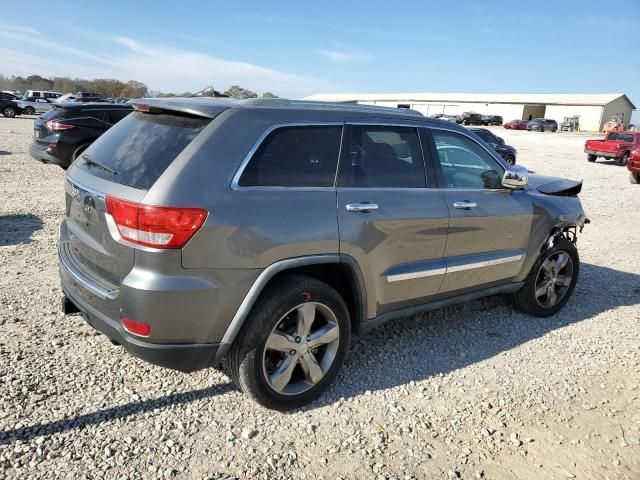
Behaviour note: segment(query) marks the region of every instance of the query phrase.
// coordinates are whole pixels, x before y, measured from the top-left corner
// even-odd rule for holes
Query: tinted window
[[[610,140],[615,140],[627,142],[634,142],[634,138],[632,134],[628,134],[616,132],[611,132],[610,134],[609,132],[607,139]]]
[[[113,124],[114,124],[118,122],[124,118],[133,111],[131,110],[133,109],[110,109],[112,110],[108,110],[108,121]]]
[[[433,136],[440,162],[444,184],[445,188],[468,188],[481,189],[486,188],[490,189],[501,188],[501,179],[505,169],[485,150],[478,144],[466,136],[452,132],[445,132],[433,130]]]
[[[370,126],[351,126],[350,131],[350,137],[342,158],[341,169],[341,186],[351,187],[404,188],[426,188],[426,181],[423,158],[417,129],[410,127]]]
[[[107,170],[81,160],[74,162],[78,167],[89,171],[95,175],[122,184],[145,189],[150,188],[176,157],[202,130],[211,120],[203,118],[163,114],[149,114],[135,112],[119,122],[89,147],[86,154],[117,174],[113,174]]]
[[[239,181],[239,186],[272,186],[295,187],[333,187],[338,158],[342,126],[336,126],[281,127],[273,132],[265,139],[247,165]]]

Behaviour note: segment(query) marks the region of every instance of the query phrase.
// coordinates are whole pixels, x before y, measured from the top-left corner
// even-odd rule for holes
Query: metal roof
[[[330,93],[328,94],[316,94],[303,98],[306,100],[336,102],[392,101],[405,102],[445,102],[490,103],[533,104],[558,105],[587,105],[604,106],[621,97],[625,98],[634,109],[636,108],[624,93],[593,94],[511,94],[489,93],[359,93]]]

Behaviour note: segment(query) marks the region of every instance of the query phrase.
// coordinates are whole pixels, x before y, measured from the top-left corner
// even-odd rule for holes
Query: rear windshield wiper
[[[81,157],[87,164],[91,164],[101,168],[113,174],[113,175],[117,175],[117,172],[113,169],[107,166],[85,153]]]

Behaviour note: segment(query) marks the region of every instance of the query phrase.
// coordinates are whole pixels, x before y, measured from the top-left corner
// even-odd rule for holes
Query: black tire
[[[597,160],[597,156],[592,154],[588,154],[587,159],[590,162],[595,162]]]
[[[616,163],[621,166],[625,166],[628,162],[629,156],[629,152],[625,152],[622,156],[616,159]]]
[[[553,134],[554,133],[557,131],[557,127],[553,127],[552,130]]]
[[[534,265],[526,280],[524,285],[520,290],[513,294],[513,303],[516,308],[521,311],[528,314],[539,317],[546,317],[554,314],[564,307],[570,298],[575,288],[578,279],[580,266],[578,252],[574,244],[568,240],[562,238],[551,248],[542,253]],[[551,257],[557,256],[561,252],[565,253],[570,257],[572,270],[571,277],[571,283],[558,302],[551,306],[546,307],[541,304],[536,296],[536,285],[544,263]]]
[[[253,400],[267,408],[284,411],[301,407],[319,397],[328,387],[334,379],[345,360],[348,352],[351,334],[349,313],[345,302],[335,289],[325,283],[304,275],[292,275],[283,278],[267,288],[256,303],[245,325],[227,355],[226,364],[229,376],[238,387]],[[319,381],[300,393],[283,394],[275,390],[267,379],[266,343],[275,328],[282,325],[286,316],[307,302],[320,304],[330,310],[334,316],[339,330],[339,339],[335,356]],[[297,364],[293,372],[298,374],[303,373],[301,365]]]
[[[632,172],[630,172],[629,175],[629,182],[632,184],[640,184],[640,174]]]
[[[516,162],[514,156],[512,155],[506,155],[504,158],[505,161],[510,165],[515,165]]]
[[[7,118],[13,118],[17,115],[16,109],[10,106],[6,106],[2,108],[2,115]]]
[[[545,130],[544,126],[540,126],[538,129],[539,132],[544,132]]]
[[[27,106],[28,107],[24,108],[23,113],[27,115],[31,115],[35,114],[35,111],[33,107]]]

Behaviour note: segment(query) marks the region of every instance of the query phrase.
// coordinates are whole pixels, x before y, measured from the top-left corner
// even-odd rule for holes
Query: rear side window
[[[342,126],[303,126],[301,127],[285,127],[275,130],[264,140],[247,165],[238,183],[241,186],[317,187],[333,187],[338,159]]]
[[[426,181],[423,157],[421,147],[416,128],[407,127],[375,126],[351,126],[348,143],[341,160],[340,185],[346,187],[383,188],[426,188]]]
[[[212,120],[207,118],[162,114],[150,114],[139,112],[134,112],[115,125],[97,140],[87,151],[87,159],[83,157],[75,163],[78,167],[89,171],[94,175],[111,181],[141,189],[149,189],[177,156],[205,127]],[[86,159],[93,160],[101,166],[91,163]]]

